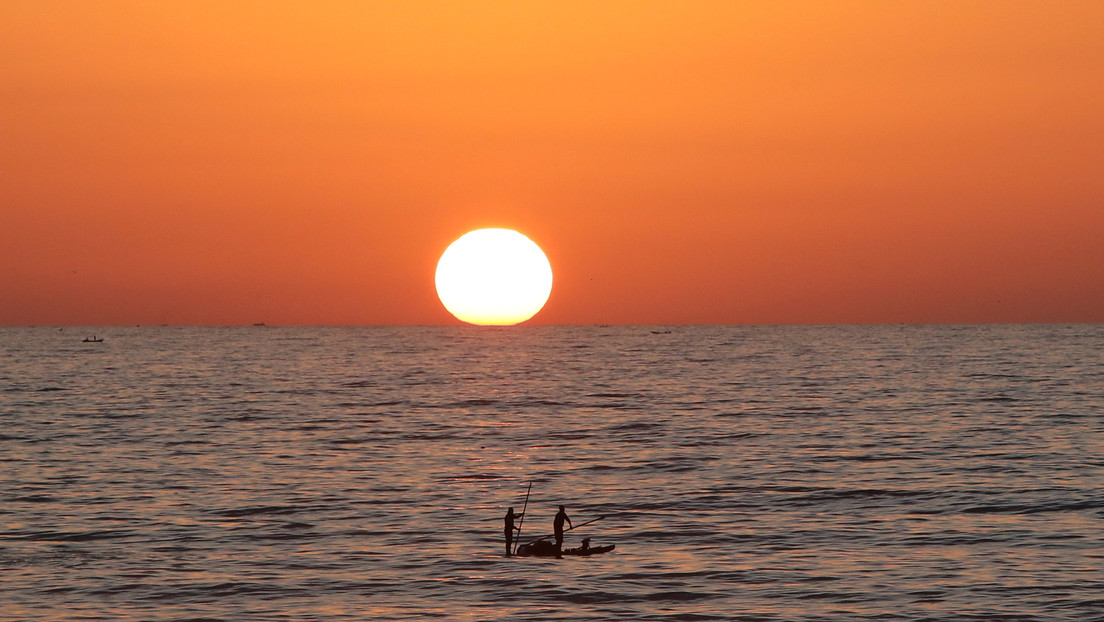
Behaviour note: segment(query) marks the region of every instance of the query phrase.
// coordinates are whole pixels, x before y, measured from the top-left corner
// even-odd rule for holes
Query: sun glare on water
[[[552,285],[552,271],[548,259],[539,247],[527,237],[517,231],[493,228],[471,231],[453,242],[442,255],[438,263],[435,277],[436,289],[441,302],[452,315],[465,322],[478,325],[512,325],[528,320],[541,310],[548,299]]]

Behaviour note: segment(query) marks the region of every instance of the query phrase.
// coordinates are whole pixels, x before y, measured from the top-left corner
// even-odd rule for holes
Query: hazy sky
[[[493,226],[516,228],[545,248],[556,276],[552,297],[533,323],[767,323],[1104,321],[1104,2],[739,2],[733,1],[363,2],[64,2],[3,0],[0,14],[0,324],[455,324],[437,300],[432,279],[437,259],[449,243],[470,229]]]

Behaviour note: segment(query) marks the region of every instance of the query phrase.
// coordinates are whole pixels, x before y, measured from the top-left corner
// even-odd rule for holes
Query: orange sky
[[[446,245],[469,229],[490,226],[517,228],[545,248],[556,274],[552,297],[532,323],[1104,322],[1104,2],[591,2],[277,2],[64,2],[4,0],[0,13],[0,324],[455,324],[436,298],[432,272]]]

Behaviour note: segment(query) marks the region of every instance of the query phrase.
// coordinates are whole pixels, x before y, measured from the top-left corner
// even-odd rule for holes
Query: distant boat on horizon
[[[95,336],[91,336],[93,337],[87,337],[83,339],[84,344],[85,343],[98,343],[103,342],[103,338],[98,338]]]

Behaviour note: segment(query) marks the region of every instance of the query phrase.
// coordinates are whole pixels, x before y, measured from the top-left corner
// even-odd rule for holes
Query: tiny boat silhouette
[[[84,344],[85,343],[98,343],[103,342],[103,338],[98,338],[94,336],[91,337],[87,337],[83,339]]]
[[[555,557],[557,554],[555,543],[542,539],[519,546],[517,550],[517,555],[522,556]],[[589,546],[589,538],[585,538],[581,547],[560,550],[560,556],[587,556],[605,553],[609,552],[615,549],[615,545],[610,545],[594,547]]]

